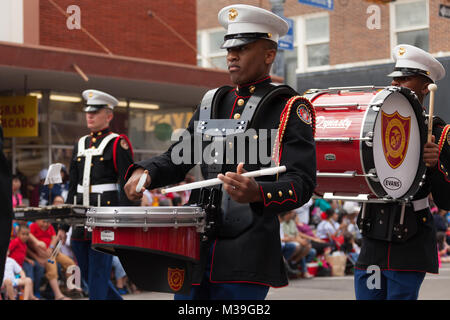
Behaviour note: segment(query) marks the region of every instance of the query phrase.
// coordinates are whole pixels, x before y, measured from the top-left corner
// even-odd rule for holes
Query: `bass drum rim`
[[[416,116],[419,132],[420,141],[419,156],[419,161],[415,176],[411,185],[403,195],[395,198],[389,195],[379,181],[378,184],[383,190],[387,198],[398,200],[411,200],[413,197],[419,190],[422,185],[425,178],[426,168],[423,158],[423,148],[427,139],[427,133],[425,112],[416,95],[412,90],[404,87],[388,86],[374,97],[373,101],[378,100],[377,97],[383,93],[388,93],[384,97],[383,102],[392,94],[397,93],[402,94],[407,99],[411,106],[414,114]],[[380,116],[381,112],[377,112],[375,120],[372,124],[374,129],[376,122]],[[374,154],[371,158],[375,159]],[[373,103],[374,106],[379,104]],[[373,147],[372,149],[372,155],[373,153]],[[377,169],[374,165],[375,170]]]

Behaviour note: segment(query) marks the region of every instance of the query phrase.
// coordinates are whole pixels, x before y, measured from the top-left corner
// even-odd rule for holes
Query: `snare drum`
[[[324,90],[310,90],[304,94],[314,105],[316,112],[316,131],[317,185],[315,192],[319,195],[332,194],[329,199],[361,200],[373,198],[389,200],[394,199],[409,199],[416,193],[423,182],[426,167],[422,159],[423,147],[426,141],[426,116],[415,94],[407,88],[391,87],[382,88],[371,87],[332,88]]]
[[[51,223],[60,223],[72,225],[84,225],[86,218],[86,212],[89,207],[78,205],[64,204],[59,205],[54,205],[38,207],[20,207],[14,208],[14,219],[18,220],[27,221],[33,221],[41,219],[47,220]]]
[[[131,280],[139,287],[146,290],[176,293],[188,293],[190,288],[193,264],[199,262],[200,256],[200,238],[205,226],[205,212],[201,207],[189,206],[178,206],[176,207],[93,207],[88,210],[87,215],[86,226],[92,230],[92,247],[99,251],[117,255]]]

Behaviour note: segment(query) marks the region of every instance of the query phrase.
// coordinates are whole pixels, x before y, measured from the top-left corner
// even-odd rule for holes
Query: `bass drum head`
[[[407,93],[403,87],[402,89],[391,91],[385,98],[375,121],[373,143],[373,151],[375,167],[378,178],[387,195],[395,199],[405,198],[411,196],[418,190],[421,175],[419,171],[423,170],[422,155],[423,143],[422,136],[424,124],[420,127],[418,117],[422,116],[421,110],[416,110],[418,102],[416,98],[407,99]],[[386,95],[386,89],[378,94],[381,95]]]

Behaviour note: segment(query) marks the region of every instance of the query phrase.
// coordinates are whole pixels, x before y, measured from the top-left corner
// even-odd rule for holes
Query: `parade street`
[[[344,276],[342,277],[318,277],[311,279],[302,279],[290,280],[289,286],[283,288],[275,289],[271,288],[266,299],[269,300],[354,300],[355,296],[354,291],[353,276]],[[446,300],[450,299],[450,293],[448,289],[450,282],[450,263],[442,267],[439,274],[427,274],[421,288],[419,295],[419,300]],[[144,292],[140,294],[131,294],[122,296],[126,300],[172,300],[174,295],[170,294],[151,292]]]

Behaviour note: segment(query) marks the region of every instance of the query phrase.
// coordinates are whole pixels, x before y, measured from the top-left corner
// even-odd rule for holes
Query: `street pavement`
[[[355,300],[353,280],[353,276],[344,276],[342,277],[318,277],[310,279],[300,279],[290,280],[289,286],[277,289],[271,288],[268,293],[267,300]],[[444,264],[440,270],[439,274],[427,274],[421,288],[419,295],[419,300],[450,300],[450,264]],[[173,294],[150,292],[143,292],[139,294],[129,294],[122,297],[126,300],[173,300]]]

